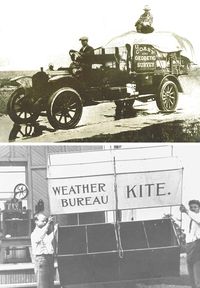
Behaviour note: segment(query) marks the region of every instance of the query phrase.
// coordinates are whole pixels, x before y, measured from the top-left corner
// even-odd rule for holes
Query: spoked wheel
[[[24,88],[20,87],[21,88],[16,89],[11,95],[8,101],[7,108],[7,110],[8,114],[14,123],[21,124],[32,123],[36,121],[39,116],[38,112],[33,111],[33,104],[30,99],[30,95],[27,95]]]
[[[29,191],[27,186],[25,184],[19,183],[21,184],[17,184],[14,189],[14,199],[21,200],[25,199],[28,195]]]
[[[171,81],[168,81],[164,82],[160,89],[158,96],[157,94],[156,102],[159,109],[163,111],[174,111],[177,105],[178,101],[178,89],[175,83]]]
[[[58,90],[50,96],[49,101],[48,100],[47,115],[48,119],[53,128],[58,129],[69,129],[73,128],[77,125],[80,120],[82,113],[83,108],[83,104],[80,96],[77,91],[72,88],[66,87],[65,87]]]

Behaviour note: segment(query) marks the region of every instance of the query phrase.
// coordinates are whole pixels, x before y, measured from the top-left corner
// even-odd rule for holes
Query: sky
[[[41,67],[47,68],[49,63],[53,63],[57,69],[60,66],[68,66],[70,60],[67,52],[71,49],[80,50],[80,45],[79,38],[84,35],[89,36],[89,44],[95,48],[99,47],[109,41],[113,37],[135,29],[134,25],[137,19],[143,11],[144,5],[149,5],[154,18],[154,23],[155,31],[172,31],[180,35],[189,39],[193,45],[196,53],[197,62],[200,63],[200,44],[198,26],[200,2],[197,0],[184,1],[180,0],[169,0],[165,1],[155,0],[104,0],[100,1],[94,0],[78,0],[74,1],[66,0],[0,0],[1,13],[0,20],[0,35],[1,39],[0,52],[0,70],[37,69]]]

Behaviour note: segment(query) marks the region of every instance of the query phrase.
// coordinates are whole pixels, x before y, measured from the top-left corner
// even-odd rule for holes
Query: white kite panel
[[[97,177],[69,178],[61,179],[49,179],[49,194],[50,210],[52,214],[61,214],[80,213],[98,211],[104,211],[115,210],[116,206],[114,190],[114,176],[99,176]]]
[[[105,175],[113,174],[113,161],[111,162],[112,161],[108,162],[94,163],[89,163],[73,165],[69,165],[53,166],[49,167],[48,172],[48,178],[58,178],[56,179],[65,178],[81,177]]]
[[[144,208],[179,205],[181,204],[182,186],[182,168],[181,170],[163,171],[158,171],[137,173],[133,173],[117,175],[117,185],[118,205],[118,209],[127,209]]]
[[[131,172],[138,173],[154,171],[166,171],[171,170],[182,169],[182,164],[178,158],[176,157],[169,157],[167,158],[147,159],[132,160],[128,160],[122,161],[124,160],[118,161],[116,159],[116,173],[120,174],[121,173],[129,173]]]
[[[62,214],[79,213],[99,211],[106,211],[118,209],[131,209],[153,207],[171,206],[181,204],[182,184],[182,165],[178,158],[174,157],[169,157],[172,155],[171,146],[158,147],[154,147],[126,149],[119,149],[99,151],[85,153],[63,154],[58,154],[50,155],[48,165],[47,173],[49,188],[49,195],[50,209],[52,214]]]
[[[172,155],[172,146],[168,145],[169,146],[157,146],[143,147],[129,148],[123,149],[119,149],[113,150],[112,156],[113,155],[117,161],[124,160],[134,160],[141,159],[139,160],[146,159],[153,159],[160,158],[171,157]]]
[[[101,151],[96,151],[77,153],[67,153],[53,154],[49,155],[49,166],[54,166],[59,165],[57,166],[63,165],[78,164],[93,163],[97,162],[110,161],[108,160],[112,159],[112,154],[111,150],[99,150]]]

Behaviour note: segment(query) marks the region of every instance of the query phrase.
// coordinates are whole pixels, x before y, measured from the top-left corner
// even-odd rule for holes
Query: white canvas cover
[[[196,61],[193,47],[189,40],[175,33],[169,32],[155,32],[146,34],[142,33],[138,33],[135,31],[130,31],[128,32],[113,38],[107,43],[103,46],[104,48],[119,47],[125,46],[126,44],[130,44],[131,46],[137,44],[149,44],[153,46],[160,51],[165,52],[172,52],[181,51],[181,55],[187,57],[190,61],[195,63]]]

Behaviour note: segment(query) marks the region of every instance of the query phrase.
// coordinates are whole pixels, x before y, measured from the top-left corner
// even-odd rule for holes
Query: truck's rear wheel
[[[72,88],[68,87],[63,87],[53,93],[50,97],[48,102],[47,111],[47,115],[49,122],[52,126],[53,128],[58,129],[70,129],[75,127],[78,123],[79,122],[82,115],[83,105],[81,98],[78,92]]]
[[[157,96],[156,99],[157,106],[160,110],[165,111],[174,111],[177,105],[178,101],[178,89],[176,85],[173,81],[169,81],[169,80],[165,82],[164,82],[160,88]]]

